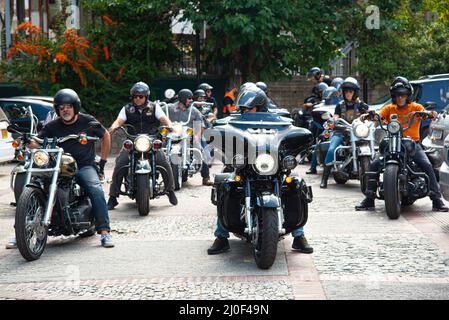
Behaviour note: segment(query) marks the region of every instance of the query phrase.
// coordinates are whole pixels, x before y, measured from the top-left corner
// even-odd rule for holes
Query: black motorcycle
[[[280,117],[269,113],[245,113],[231,120],[228,125],[216,127],[211,134],[206,134],[206,140],[210,141],[217,153],[222,155],[224,162],[232,172],[216,174],[211,196],[212,203],[217,206],[218,218],[225,229],[252,243],[256,263],[259,268],[266,269],[270,268],[275,260],[278,242],[281,237],[290,233],[297,228],[305,225],[308,218],[308,205],[312,200],[312,191],[303,180],[294,175],[291,171],[298,165],[295,156],[310,144],[312,140],[312,134],[308,130],[294,126]]]
[[[31,149],[30,160],[27,164],[25,186],[18,200],[15,218],[15,231],[18,249],[24,258],[29,261],[36,260],[40,258],[46,246],[48,236],[73,235],[91,236],[95,234],[94,216],[91,211],[92,207],[90,200],[84,190],[77,184],[75,176],[77,171],[77,165],[75,160],[71,155],[64,153],[63,149],[57,146],[60,143],[73,139],[84,145],[90,140],[97,141],[98,137],[91,137],[84,134],[74,135],[52,139],[46,139],[32,138],[42,144],[40,149]],[[96,122],[90,125],[93,127],[100,125]],[[8,130],[13,131],[14,127]]]
[[[126,127],[133,127],[130,125],[125,125],[119,128],[126,134],[126,139],[123,143],[124,149],[129,151],[129,163],[125,166],[121,167],[118,172],[119,181],[121,181],[120,188],[120,194],[127,196],[136,201],[138,209],[139,215],[144,216],[148,215],[150,210],[150,200],[166,194],[169,179],[166,169],[156,164],[156,152],[162,149],[162,141],[158,139],[158,135],[152,135],[144,134],[132,135],[127,131]],[[122,188],[124,185],[124,191]]]
[[[413,157],[416,151],[416,143],[411,139],[403,136],[403,132],[412,126],[416,117],[420,117],[424,120],[431,118],[426,112],[413,112],[408,115],[409,119],[408,127],[402,128],[401,124],[398,120],[397,115],[392,115],[389,124],[385,127],[382,123],[380,115],[371,113],[375,120],[379,122],[381,128],[386,131],[387,137],[380,143],[379,150],[383,164],[378,172],[367,172],[363,177],[363,183],[371,187],[367,190],[377,190],[376,197],[385,201],[386,212],[389,219],[398,219],[401,212],[401,206],[407,206],[411,205],[418,199],[428,196],[429,192],[429,178],[413,160]],[[383,172],[383,180],[378,182],[376,178]]]

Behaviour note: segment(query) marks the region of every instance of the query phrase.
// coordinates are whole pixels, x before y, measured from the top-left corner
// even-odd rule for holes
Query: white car
[[[12,143],[13,139],[11,135],[12,134],[7,131],[8,124],[9,126],[9,121],[6,115],[3,111],[4,110],[0,109],[0,129],[1,133],[0,140],[0,163],[1,163],[14,160],[15,150],[12,146]]]

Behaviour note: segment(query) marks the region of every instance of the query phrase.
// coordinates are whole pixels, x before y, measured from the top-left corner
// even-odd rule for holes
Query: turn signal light
[[[86,145],[88,141],[86,137],[83,137],[82,139],[81,137],[79,141],[81,145]]]
[[[132,149],[133,145],[132,141],[130,140],[125,140],[123,143],[123,147],[128,150]]]
[[[237,177],[236,175],[234,179],[236,182],[240,182],[241,180],[241,176],[237,175]]]
[[[193,134],[193,129],[192,128],[188,128],[187,130],[187,134],[190,136],[194,135]]]
[[[17,148],[19,146],[19,142],[15,140],[12,142],[12,147],[15,148]]]
[[[158,150],[162,148],[162,141],[160,140],[155,140],[153,143],[153,148],[156,150]]]
[[[168,132],[168,129],[166,128],[162,128],[161,131],[161,135],[163,136],[167,136]]]
[[[293,180],[292,177],[287,177],[286,176],[285,181],[287,184],[291,184]]]
[[[23,159],[23,157],[21,153],[20,152],[17,156],[17,160],[20,161],[24,160]]]

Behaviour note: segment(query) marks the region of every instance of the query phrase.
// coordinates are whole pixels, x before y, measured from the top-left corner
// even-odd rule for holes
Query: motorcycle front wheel
[[[149,180],[149,175],[147,174],[138,174],[136,177],[136,202],[138,207],[138,211],[140,216],[145,216],[149,214],[150,208],[150,192],[149,187],[150,189]]]
[[[43,225],[43,221],[46,207],[46,201],[44,193],[39,189],[32,187],[26,187],[20,196],[17,204],[15,220],[15,230],[17,246],[21,254],[27,261],[32,261],[39,259],[45,249],[47,241],[48,233],[47,227]]]
[[[276,257],[279,238],[277,208],[259,208],[259,214],[257,215],[254,233],[255,238],[253,242],[255,262],[258,267],[262,269],[269,269],[273,264]]]
[[[370,161],[370,157],[361,157],[359,160],[359,177],[360,185],[362,192],[364,191],[365,187],[363,184],[363,180],[362,177],[363,177],[365,173],[369,171]]]
[[[399,167],[396,165],[386,165],[385,171],[383,175],[384,197],[387,216],[391,219],[398,219],[400,215],[401,211],[401,195],[399,189],[399,179],[398,175]]]
[[[182,175],[182,171],[179,165],[171,164],[174,180],[174,190],[176,191],[180,190],[183,182]]]

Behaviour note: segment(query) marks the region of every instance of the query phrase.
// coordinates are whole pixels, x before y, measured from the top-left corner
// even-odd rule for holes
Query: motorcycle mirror
[[[433,111],[436,109],[436,103],[432,101],[429,101],[425,103],[424,106],[426,110]]]
[[[165,89],[164,95],[166,99],[172,99],[175,95],[176,94],[174,90],[172,89],[167,89],[166,91]]]

